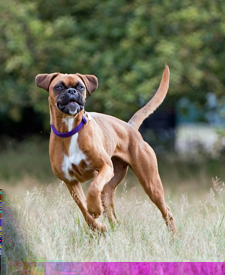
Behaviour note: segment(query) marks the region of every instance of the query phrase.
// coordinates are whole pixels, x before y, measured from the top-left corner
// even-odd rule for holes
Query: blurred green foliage
[[[36,0],[32,1],[24,0],[1,0],[0,41],[0,66],[0,116],[6,116],[15,121],[19,122],[22,118],[22,110],[27,107],[32,108],[38,114],[45,114],[44,125],[49,125],[47,94],[36,87],[34,83],[34,78],[38,73],[53,72],[57,71],[71,73],[95,74],[99,80],[99,88],[88,101],[86,109],[90,111],[98,111],[115,115],[126,120],[140,107],[141,102],[148,100],[152,91],[158,87],[165,62],[169,65],[171,70],[171,78],[169,94],[169,98],[174,98],[185,95],[200,103],[205,100],[205,94],[210,91],[215,92],[219,98],[224,93],[225,85],[225,76],[224,72],[225,54],[224,48],[225,42],[225,2],[221,0],[210,1],[206,0],[193,1],[189,0],[174,0],[170,1],[162,0],[80,0],[76,1],[68,0]]]

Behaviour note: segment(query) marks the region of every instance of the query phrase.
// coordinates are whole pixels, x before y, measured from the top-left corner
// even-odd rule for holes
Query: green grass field
[[[0,160],[4,165],[0,167],[0,185],[4,192],[5,208],[3,214],[3,238],[5,259],[9,261],[83,261],[148,261],[225,261],[225,186],[222,181],[224,173],[222,162],[215,160],[203,163],[191,162],[182,162],[171,157],[159,158],[159,169],[165,189],[166,199],[173,212],[180,236],[175,238],[168,232],[160,213],[153,203],[148,198],[135,178],[129,173],[118,188],[116,195],[116,211],[119,223],[112,228],[106,218],[100,217],[101,222],[107,224],[108,230],[104,235],[92,232],[85,223],[82,215],[70,195],[65,185],[52,175],[48,158],[48,147],[46,142],[31,142],[26,145],[19,145],[13,144],[0,155]],[[221,176],[221,180],[211,180],[213,176]],[[88,182],[83,188],[87,190]]]
[[[175,238],[168,232],[160,213],[151,202],[138,196],[134,188],[129,191],[124,190],[116,199],[116,211],[119,221],[118,225],[111,228],[106,219],[100,218],[108,227],[108,231],[103,235],[92,232],[86,225],[82,216],[63,183],[54,190],[51,185],[46,188],[36,188],[31,192],[27,191],[23,196],[17,197],[13,196],[6,200],[7,209],[3,212],[4,218],[4,233],[3,238],[6,257],[8,260],[37,261],[127,261],[225,261],[225,205],[224,201],[225,191],[224,184],[214,180],[214,188],[210,190],[203,200],[197,200],[192,205],[187,195],[182,195],[171,200],[167,199],[173,211],[180,236]]]

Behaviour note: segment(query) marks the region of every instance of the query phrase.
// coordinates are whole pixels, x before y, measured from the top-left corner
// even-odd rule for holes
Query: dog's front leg
[[[85,220],[91,229],[99,231],[105,231],[107,227],[96,220],[88,213],[86,199],[85,195],[81,186],[79,182],[75,181],[74,182],[66,183],[67,187],[68,188],[70,193],[74,200],[77,204],[81,211],[83,215]]]
[[[87,201],[87,207],[88,211],[94,218],[98,218],[101,214],[103,211],[103,209],[101,201],[101,193],[106,183],[108,183],[113,176],[114,175],[112,162],[110,166],[110,164],[104,163],[95,179],[92,181],[90,185],[88,190]]]

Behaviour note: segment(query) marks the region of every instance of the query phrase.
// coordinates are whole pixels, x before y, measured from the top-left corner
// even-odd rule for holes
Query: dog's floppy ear
[[[56,73],[46,74],[38,74],[35,79],[35,82],[37,86],[46,90],[47,91],[49,91],[49,86],[52,81],[59,73],[57,71]]]
[[[75,74],[78,75],[83,81],[90,96],[97,88],[98,86],[98,81],[97,77],[93,75],[89,75],[85,74],[85,75],[77,73]]]

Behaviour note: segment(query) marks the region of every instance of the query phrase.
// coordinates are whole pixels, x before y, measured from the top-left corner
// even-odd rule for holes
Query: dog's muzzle
[[[73,88],[70,88],[66,90],[58,97],[57,102],[57,106],[61,112],[71,115],[74,115],[78,113],[84,108],[85,104],[85,100],[83,96],[80,92]]]

